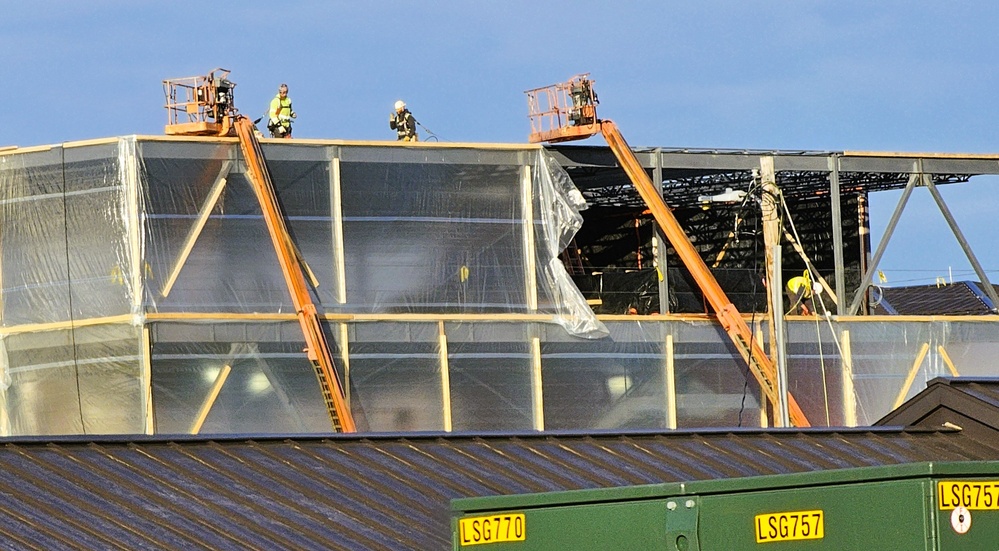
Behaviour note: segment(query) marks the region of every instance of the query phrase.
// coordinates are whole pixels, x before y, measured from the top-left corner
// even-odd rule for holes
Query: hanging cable
[[[821,340],[820,327],[818,320],[816,316],[816,338],[818,345],[822,379],[823,392],[827,427],[830,423],[830,413],[824,356]],[[817,316],[820,315],[825,318],[830,328],[830,333],[839,353],[841,359],[844,357],[842,347],[834,327],[832,324],[830,311],[826,307],[822,298],[822,292],[817,293],[813,293],[813,298],[818,300],[821,311],[813,312]],[[800,244],[802,242],[793,222],[788,205],[781,195],[781,203],[783,212],[785,212],[787,216],[788,225],[795,240]],[[811,266],[806,262],[806,269],[809,275],[810,281],[818,281],[821,275],[813,272]]]
[[[60,149],[61,159],[63,225],[66,248],[66,263],[68,308],[70,325],[69,330],[70,342],[73,352],[73,361],[74,373],[78,402],[78,411],[81,423],[82,434],[87,435],[86,422],[83,407],[84,400],[80,380],[80,362],[76,338],[75,317],[73,299],[73,282],[70,252],[69,221],[69,210],[67,202],[66,162],[65,153],[65,147]]]
[[[826,368],[824,360],[824,355],[822,347],[822,340],[818,315],[815,316],[816,334],[819,355],[823,394],[826,425],[830,427],[830,411],[828,395],[828,391],[826,377]]]
[[[435,141],[440,142],[440,138],[433,132],[417,120],[414,117],[414,120],[419,127],[425,131],[427,135]]]
[[[755,320],[757,300],[757,293],[759,278],[757,277],[759,265],[759,261],[758,257],[759,251],[759,239],[753,238],[753,269],[752,278],[753,284],[751,294],[751,302],[752,310],[750,327],[751,333],[750,337],[751,341],[755,341],[756,337],[756,325]],[[742,417],[745,410],[745,404],[748,393],[750,378],[750,371],[749,362],[745,362],[745,366],[743,371],[744,379],[744,385],[738,419],[738,427],[742,428]],[[740,211],[744,209],[752,194],[757,189],[757,174],[754,170],[752,183],[740,207]],[[757,226],[754,236],[760,233],[761,217],[757,216],[756,218]]]

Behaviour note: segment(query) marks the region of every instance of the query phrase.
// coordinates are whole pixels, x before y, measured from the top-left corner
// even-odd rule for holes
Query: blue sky
[[[203,74],[216,67],[231,69],[240,111],[259,117],[280,82],[287,82],[298,115],[297,138],[393,139],[386,120],[394,100],[404,99],[421,122],[445,141],[524,142],[529,131],[524,90],[564,80],[577,73],[591,72],[601,99],[600,116],[615,120],[630,143],[637,146],[750,149],[999,152],[999,4],[989,2],[851,1],[526,1],[292,1],[148,2],[101,0],[0,0],[0,145],[26,146],[128,134],[160,134],[166,121],[161,80]],[[926,190],[917,188],[881,265],[891,285],[927,281],[953,273],[955,279],[976,279]],[[994,238],[997,178],[983,178],[940,190],[993,281],[999,280],[999,246]],[[872,227],[876,245],[899,194],[874,193]]]

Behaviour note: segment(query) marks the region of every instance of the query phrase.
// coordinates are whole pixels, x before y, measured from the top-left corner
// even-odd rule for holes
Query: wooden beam
[[[921,348],[912,367],[909,372],[901,390],[894,403],[892,409],[897,409],[904,401],[911,387],[923,361],[926,356],[930,346],[929,343],[924,343]]]
[[[443,416],[444,432],[452,432],[452,417],[450,393],[449,359],[448,356],[448,345],[444,321],[438,321],[438,328],[439,359],[441,372],[442,412]]]
[[[213,385],[208,395],[202,405],[198,414],[190,430],[190,434],[199,434],[205,420],[216,400],[218,395],[228,376],[231,371],[231,368],[227,363],[219,372]]]
[[[666,407],[667,417],[666,415],[667,428],[676,430],[677,426],[677,407],[676,400],[677,398],[675,380],[675,360],[674,337],[672,332],[666,334],[665,345],[665,359]]]
[[[213,184],[194,224],[190,230],[183,246],[174,263],[174,267],[161,290],[161,295],[167,298],[181,270],[185,264],[191,251],[215,207],[219,198],[224,190],[228,175],[233,165],[232,161],[226,161],[223,165]]]
[[[937,350],[943,360],[949,371],[955,378],[960,376],[956,367],[950,358],[943,346],[939,345],[937,348]]]

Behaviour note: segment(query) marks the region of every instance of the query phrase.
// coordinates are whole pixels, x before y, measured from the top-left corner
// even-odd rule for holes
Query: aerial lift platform
[[[206,76],[190,77],[163,81],[168,117],[165,133],[169,135],[230,136],[234,135],[238,138],[247,168],[247,174],[253,186],[304,336],[306,346],[305,351],[314,368],[334,431],[339,432],[355,432],[356,428],[340,383],[330,347],[325,337],[317,310],[312,300],[306,280],[307,267],[288,231],[256,133],[255,124],[248,118],[238,113],[233,100],[234,83],[228,80],[229,71],[220,68],[212,71]]]
[[[529,107],[532,130],[529,141],[533,143],[554,143],[583,139],[599,134],[603,135],[610,148],[647,206],[661,229],[713,308],[715,315],[754,375],[775,411],[779,410],[781,405],[777,371],[774,364],[753,336],[743,317],[728,298],[656,188],[613,121],[597,119],[596,106],[599,102],[588,73],[574,76],[566,82],[526,91]],[[806,427],[811,425],[789,391],[786,395],[789,417],[793,426]]]

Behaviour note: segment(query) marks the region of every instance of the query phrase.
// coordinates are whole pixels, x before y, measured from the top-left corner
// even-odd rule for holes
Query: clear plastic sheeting
[[[608,330],[592,315],[592,311],[566,271],[558,255],[565,250],[583,222],[580,212],[587,207],[586,202],[565,171],[553,158],[542,150],[532,172],[533,178],[535,224],[539,229],[528,244],[528,248],[534,247],[537,266],[537,284],[540,290],[541,309],[545,311],[553,310],[559,313],[558,320],[572,335],[590,338],[601,338],[608,335]]]
[[[647,429],[772,426],[773,411],[727,336],[713,320],[663,316],[595,316],[556,258],[581,225],[582,198],[560,166],[542,149],[531,146],[470,146],[267,142],[263,149],[293,240],[315,285],[313,293],[357,429],[368,432]],[[0,153],[0,435],[327,433],[332,426],[271,241],[234,140],[130,138]],[[990,317],[972,320],[856,318],[838,320],[792,318],[788,326],[788,388],[814,427],[872,424],[939,375],[997,375],[998,327]],[[767,340],[758,317],[749,322]]]
[[[5,335],[3,349],[11,384],[3,393],[5,412],[3,431],[7,435],[124,434],[140,434],[145,432],[145,408],[142,375],[140,371],[140,332],[132,325],[104,324],[73,329]]]
[[[321,430],[313,413],[321,398],[298,334],[271,330],[287,321],[267,316],[294,314],[286,284],[237,145],[233,140],[142,139],[130,137],[0,154],[0,318],[1,388],[7,387],[8,434],[135,432]],[[607,333],[567,275],[557,255],[579,227],[584,203],[564,172],[543,149],[532,146],[475,148],[267,144],[264,153],[292,237],[303,258],[320,312],[330,315],[535,315],[586,338],[600,338]],[[431,398],[411,392],[440,366],[432,361],[422,373],[414,349],[394,365],[379,351],[369,363],[365,351],[381,341],[363,342],[371,326],[330,326],[329,341],[357,333],[358,385],[370,381],[372,390],[351,396],[362,424],[372,430],[405,430],[413,425],[445,428],[438,412],[436,424],[382,407],[382,400],[400,400],[387,390],[411,373],[412,381],[403,387],[422,405]],[[77,342],[82,328],[131,327],[131,343],[112,355],[94,357]],[[121,383],[84,389],[75,379],[108,369],[131,374],[131,394],[123,398]],[[105,413],[87,415],[88,404],[121,405],[125,398],[134,404],[116,420]],[[22,419],[23,409],[48,410],[61,421],[38,424]],[[232,390],[255,385],[274,389],[276,401]],[[204,388],[221,363],[228,366],[228,379]],[[227,319],[262,324],[251,331]],[[256,404],[251,414],[234,405],[240,401]],[[306,393],[293,372],[312,380]],[[456,367],[479,352],[457,355]],[[33,343],[32,354],[23,353],[25,339]],[[277,423],[276,414],[294,412]],[[215,397],[202,403],[206,390]]]
[[[248,322],[202,323],[158,322],[151,324],[151,386],[157,432],[171,434],[204,433],[312,433],[330,431],[330,421],[322,405],[322,396],[314,374],[302,357],[304,342],[297,321],[280,322]]]

